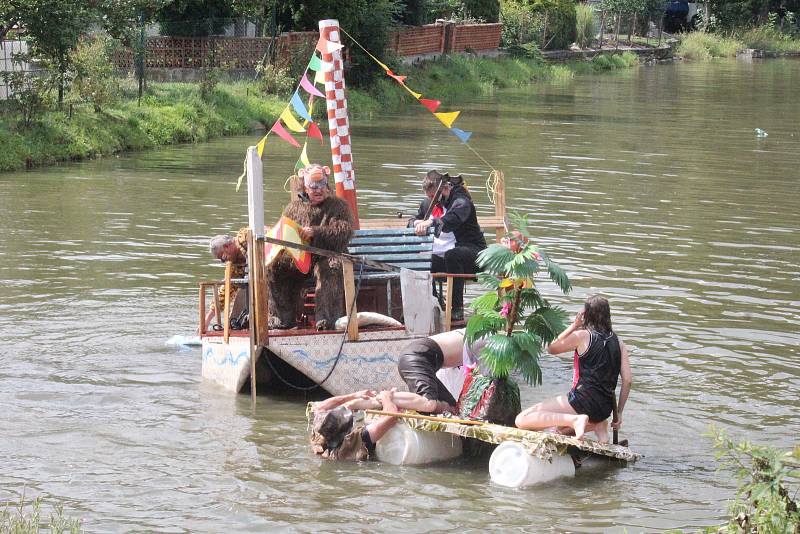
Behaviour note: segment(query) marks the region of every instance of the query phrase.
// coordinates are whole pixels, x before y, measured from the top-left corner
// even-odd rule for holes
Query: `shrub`
[[[488,23],[495,23],[499,21],[500,13],[500,4],[499,0],[463,0],[463,10],[473,18],[482,20]]]
[[[289,68],[284,68],[273,64],[268,64],[264,66],[258,65],[256,69],[258,77],[259,89],[265,94],[272,94],[280,96],[289,96],[294,88],[295,84],[295,79],[289,75]]]
[[[677,54],[687,59],[706,61],[714,57],[734,57],[739,49],[744,48],[744,44],[737,40],[703,32],[691,32],[682,36],[681,41],[677,49]]]
[[[591,45],[597,30],[597,26],[595,20],[594,8],[588,4],[578,4],[576,7],[576,44],[581,48],[587,48]]]
[[[92,102],[96,112],[100,112],[103,107],[116,104],[119,100],[121,91],[114,67],[111,61],[111,56],[118,43],[105,34],[82,38],[73,54],[72,63],[74,71],[71,92],[78,100]]]
[[[0,72],[0,76],[8,86],[11,94],[8,99],[7,107],[22,118],[21,123],[23,127],[28,128],[39,118],[45,109],[45,93],[50,90],[50,80],[45,77],[40,77],[34,74],[22,71]]]
[[[545,49],[563,49],[568,48],[575,39],[576,25],[576,21],[575,0],[530,0],[530,5],[535,12],[543,14],[546,18],[547,23],[546,26],[547,31]]]
[[[529,7],[520,3],[515,0],[504,0],[501,4],[500,19],[502,23],[501,32],[501,46],[507,48],[523,45],[538,40],[542,29],[542,19],[535,14]]]

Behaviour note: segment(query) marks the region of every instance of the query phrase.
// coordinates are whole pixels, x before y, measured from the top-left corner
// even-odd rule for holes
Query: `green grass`
[[[736,36],[740,40],[749,48],[766,50],[780,53],[795,52],[800,52],[800,39],[792,37],[773,28],[766,26],[753,28],[737,31]]]
[[[19,534],[36,534],[45,530],[52,534],[78,534],[82,531],[80,520],[64,517],[62,504],[55,505],[47,520],[43,522],[41,506],[42,502],[38,497],[31,501],[26,501],[24,494],[17,503],[8,502],[0,505],[0,533]]]
[[[272,125],[287,103],[288,98],[260,93],[255,83],[243,82],[219,83],[209,98],[202,100],[199,84],[151,82],[139,106],[133,83],[129,80],[123,83],[123,96],[119,104],[96,113],[91,105],[75,105],[71,119],[65,111],[47,110],[31,128],[22,128],[12,114],[0,115],[0,171],[17,170],[65,161],[85,159],[179,143],[197,143],[221,136],[244,134]],[[627,53],[597,56],[594,60],[550,65],[537,58],[481,58],[467,55],[455,56],[398,69],[408,77],[408,84],[412,89],[450,105],[467,95],[489,94],[500,88],[519,87],[534,83],[562,83],[571,81],[575,75],[629,67],[637,63],[637,56]],[[348,106],[352,116],[368,115],[384,110],[397,110],[409,105],[412,97],[392,79],[382,77],[368,90],[351,89],[348,93]],[[324,106],[317,105],[315,116],[324,117]]]
[[[680,41],[676,54],[690,60],[706,61],[714,58],[735,57],[738,50],[745,48],[744,43],[736,38],[723,36],[715,34],[696,31],[684,34],[680,37]]]

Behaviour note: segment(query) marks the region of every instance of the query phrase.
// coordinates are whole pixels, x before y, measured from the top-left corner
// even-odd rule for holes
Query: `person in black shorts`
[[[444,384],[437,378],[436,373],[439,369],[457,367],[463,364],[465,357],[474,360],[480,347],[479,343],[465,349],[464,338],[465,329],[458,329],[415,340],[405,348],[398,362],[398,370],[402,378],[406,383],[409,391],[428,400],[423,407],[422,403],[413,409],[426,413],[441,413],[446,412],[455,413],[456,400]]]
[[[552,355],[574,350],[575,370],[573,386],[568,394],[545,400],[525,410],[518,415],[515,422],[517,427],[532,430],[540,430],[552,427],[571,427],[579,440],[586,431],[594,431],[599,442],[608,442],[608,418],[613,412],[615,391],[618,377],[622,376],[622,382],[616,420],[611,423],[616,430],[621,426],[623,410],[629,394],[632,381],[628,353],[624,344],[612,330],[610,308],[607,299],[592,295],[570,325],[547,348]]]

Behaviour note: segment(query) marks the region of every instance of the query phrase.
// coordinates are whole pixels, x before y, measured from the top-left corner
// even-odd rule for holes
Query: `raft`
[[[376,451],[377,460],[396,465],[418,465],[450,460],[461,455],[463,438],[471,438],[499,446],[492,453],[489,463],[490,479],[497,484],[509,487],[524,487],[575,475],[577,470],[587,462],[622,467],[639,460],[642,456],[624,445],[602,443],[589,439],[582,439],[549,432],[534,431],[475,421],[463,422],[425,419],[408,412],[377,444]],[[313,403],[309,403],[306,414],[311,425]],[[379,415],[367,414],[365,419],[367,424]]]

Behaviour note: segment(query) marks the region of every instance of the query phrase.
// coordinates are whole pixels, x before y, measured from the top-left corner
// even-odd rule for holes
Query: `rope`
[[[461,143],[466,146],[475,156],[492,171],[487,179],[486,187],[492,204],[496,206],[497,190],[497,185],[499,181],[499,174],[502,174],[501,171],[496,170],[493,165],[466,142]],[[357,46],[388,73],[389,71],[388,67],[372,54],[348,33],[347,31],[340,27],[340,31],[352,41]],[[405,89],[410,90],[404,83],[398,81]]]
[[[347,328],[345,328],[335,360],[330,370],[323,380],[312,386],[298,386],[290,382],[281,376],[268,357],[265,358],[270,368],[276,377],[285,385],[293,389],[306,392],[311,391],[320,387],[328,380],[338,365],[347,336],[348,332]],[[364,264],[360,264],[357,283],[351,306],[350,312],[348,316],[348,324],[353,318],[353,311],[357,308],[355,306],[360,289]]]

